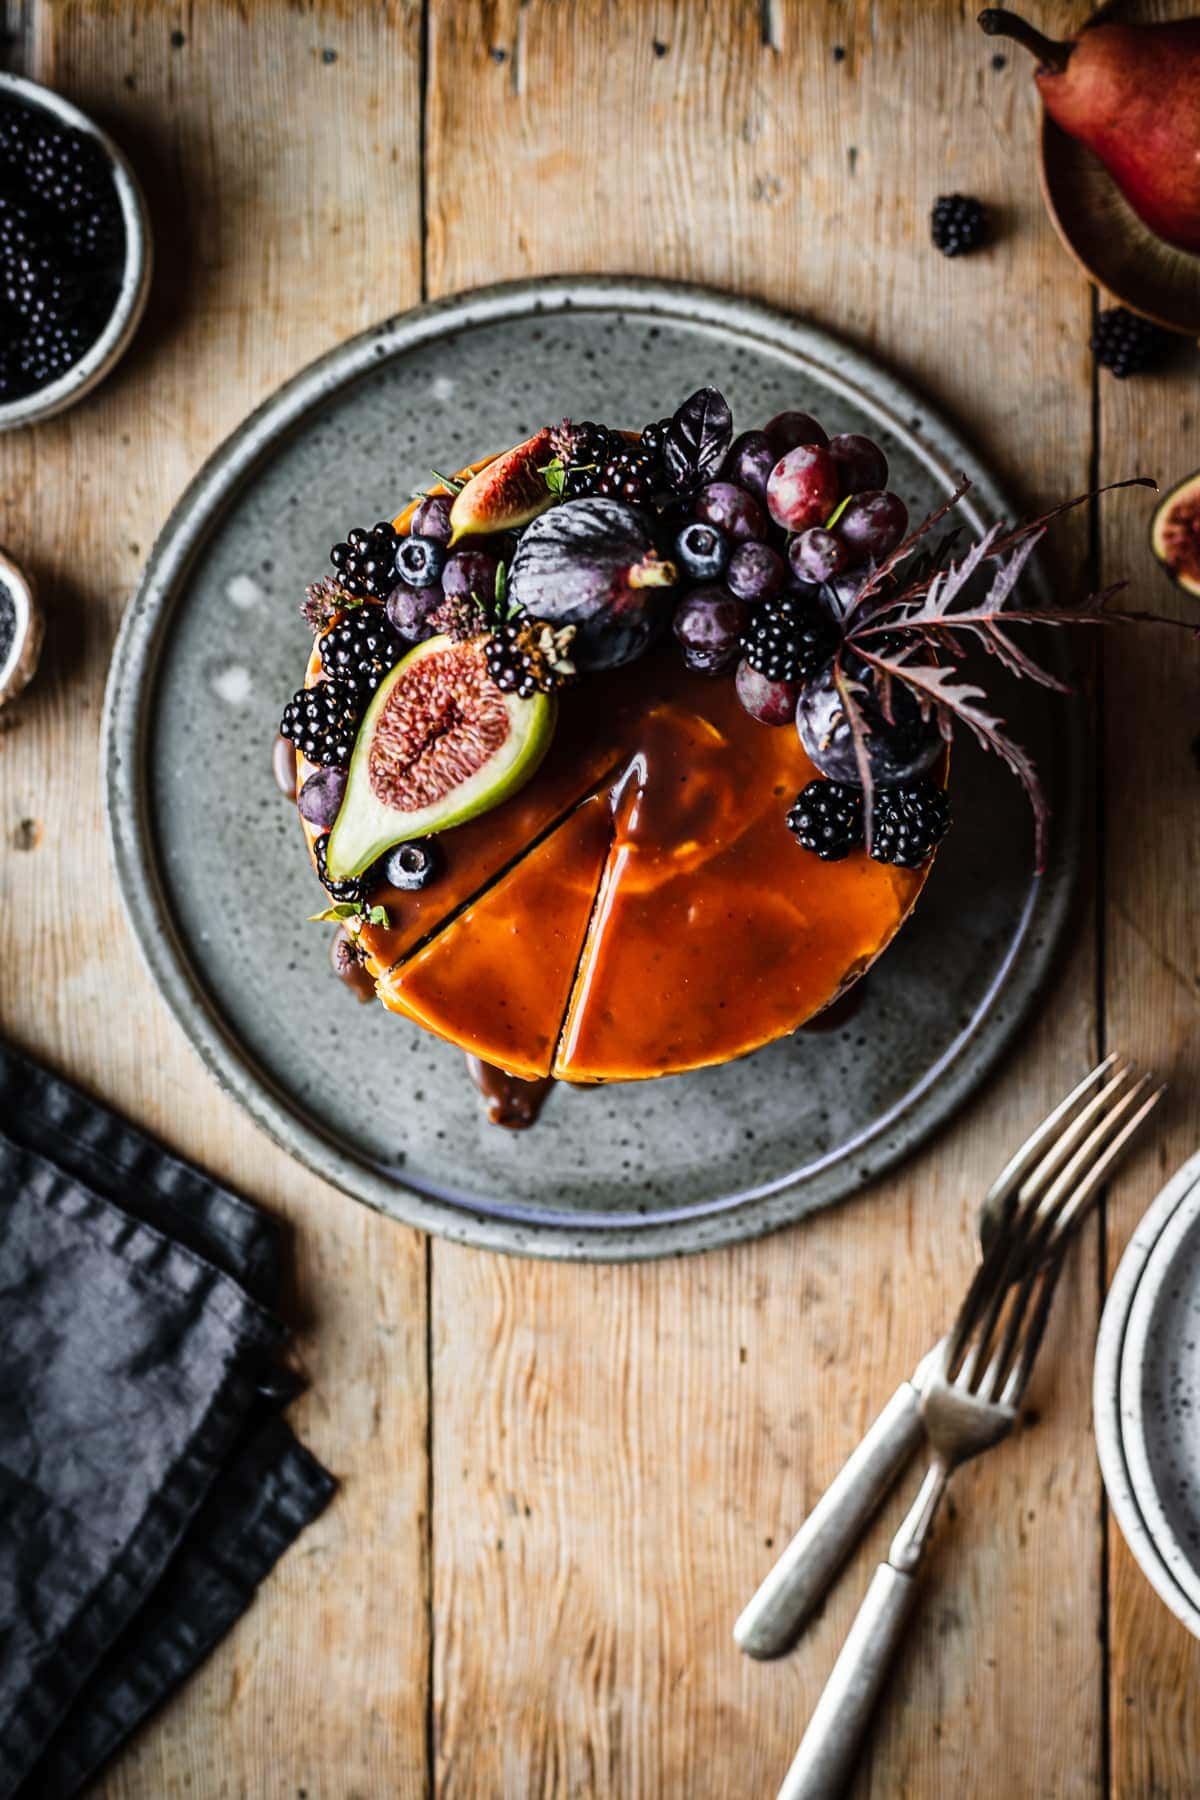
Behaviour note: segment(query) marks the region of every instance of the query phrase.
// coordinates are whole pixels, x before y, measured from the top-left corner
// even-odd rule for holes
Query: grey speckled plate
[[[917,514],[944,497],[962,468],[976,480],[964,518],[973,531],[1004,509],[994,485],[944,423],[881,368],[826,334],[769,309],[710,292],[626,279],[564,279],[485,290],[401,316],[342,346],[290,382],[219,449],[181,500],[156,547],[116,648],[106,706],[109,817],[118,875],[137,936],[162,991],[212,1072],[283,1145],[356,1197],[416,1225],[481,1245],[560,1257],[629,1258],[696,1249],[753,1236],[842,1197],[897,1160],[949,1116],[1010,1043],[1057,952],[1078,848],[1083,789],[1083,723],[1077,705],[1014,693],[1009,711],[1041,762],[1057,809],[1053,868],[1040,882],[1031,876],[1031,828],[1024,796],[1001,765],[966,745],[954,755],[960,817],[913,919],[871,978],[859,1013],[840,1029],[799,1036],[720,1069],[616,1089],[555,1092],[534,1131],[511,1135],[486,1123],[458,1053],[397,1018],[356,1004],[328,975],[325,929],[305,922],[317,899],[294,817],[271,782],[270,747],[283,702],[299,681],[309,640],[296,606],[338,535],[389,514],[432,465],[452,468],[566,413],[635,423],[662,414],[703,381],[721,385],[742,428],[789,406],[811,409],[832,429],[865,431],[885,444],[895,486]]]
[[[1131,1306],[1124,1339],[1120,1391],[1122,1439],[1133,1492],[1156,1547],[1178,1585],[1200,1612],[1200,1402],[1200,1187],[1193,1187],[1174,1211],[1147,1260]]]
[[[1196,1445],[1196,1419],[1200,1396],[1200,1160],[1197,1153],[1171,1178],[1139,1223],[1119,1263],[1108,1292],[1097,1342],[1093,1384],[1093,1413],[1099,1459],[1110,1504],[1127,1544],[1159,1597],[1194,1636],[1200,1637],[1200,1460]]]

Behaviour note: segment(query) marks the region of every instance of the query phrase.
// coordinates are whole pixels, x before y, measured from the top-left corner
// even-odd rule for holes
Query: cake
[[[433,483],[392,520],[350,534],[331,551],[333,573],[310,587],[305,613],[316,641],[280,730],[296,751],[297,804],[330,919],[342,930],[341,963],[387,1007],[518,1082],[601,1083],[655,1078],[730,1061],[798,1029],[843,996],[890,943],[917,901],[949,819],[947,737],[956,713],[982,732],[952,673],[953,622],[931,616],[931,595],[946,608],[965,580],[952,535],[933,550],[913,531],[879,446],[851,432],[830,436],[805,412],[787,412],[735,438],[725,399],[708,387],[638,433],[567,421]]]

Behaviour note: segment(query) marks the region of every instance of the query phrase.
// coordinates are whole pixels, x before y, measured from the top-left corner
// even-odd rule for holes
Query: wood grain
[[[1012,1145],[1106,1040],[1172,1065],[1182,1094],[1197,1093],[1195,653],[1139,633],[1106,655],[1102,939],[1084,916],[1054,991],[1018,1053],[953,1127],[897,1177],[766,1243],[644,1268],[549,1267],[433,1244],[350,1205],[274,1150],[207,1081],[141,970],[107,868],[94,752],[105,667],[120,609],[169,505],[199,461],[278,381],[347,333],[420,297],[503,278],[563,270],[624,270],[708,281],[807,313],[883,357],[960,424],[1026,507],[1083,488],[1096,450],[1106,475],[1183,472],[1195,434],[1192,366],[1156,382],[1091,385],[1088,293],[1042,215],[1035,182],[1037,107],[1026,68],[983,42],[959,5],[775,0],[438,0],[438,5],[8,0],[17,54],[114,128],[147,178],[162,261],[151,312],[134,352],[94,401],[58,422],[0,440],[0,539],[42,578],[52,617],[47,667],[27,699],[0,719],[0,1028],[86,1082],[296,1226],[291,1312],[313,1389],[295,1410],[299,1430],[344,1481],[337,1502],[279,1567],[238,1629],[97,1787],[113,1800],[205,1795],[747,1795],[774,1791],[902,1500],[796,1655],[760,1668],[732,1648],[731,1621],[779,1547],[951,1309],[971,1262],[973,1201]],[[1028,1430],[961,1479],[907,1656],[857,1786],[863,1796],[1179,1794],[1191,1791],[1200,1753],[1196,1654],[1103,1522],[1089,1418],[1090,1357],[1104,1272],[1163,1175],[1197,1140],[1185,1100],[1160,1153],[1132,1167],[1113,1196],[1108,1257],[1089,1239],[1076,1259],[1031,1400]],[[1143,503],[1124,495],[1101,510],[1095,548],[1105,576],[1136,571],[1135,602],[1172,603],[1145,559]],[[953,188],[984,196],[999,226],[992,249],[952,264],[928,248],[928,205]],[[1087,520],[1060,534],[1056,568],[1066,583],[1089,578]],[[1075,9],[1053,4],[1038,23],[1066,31]],[[432,1588],[426,1508],[432,1441]]]
[[[768,1669],[746,1663],[731,1646],[731,1621],[769,1562],[951,1305],[969,1265],[971,1202],[1013,1141],[1084,1064],[1094,1036],[1094,955],[1086,926],[1051,1010],[1018,1061],[949,1137],[896,1178],[833,1214],[762,1244],[647,1269],[583,1270],[512,1264],[435,1244],[433,1385],[437,1776],[446,1794],[768,1794],[788,1762],[866,1580],[864,1563],[795,1657]],[[1090,434],[1085,290],[1071,277],[1031,187],[1034,110],[1026,83],[993,68],[951,7],[778,8],[779,50],[764,46],[757,7],[558,5],[434,8],[427,117],[428,271],[433,294],[500,277],[568,269],[633,269],[745,289],[819,318],[882,354],[960,418],[1026,501],[1086,484]],[[959,1513],[861,1787],[877,1796],[969,1792],[978,1769],[1004,1768],[1009,1793],[1096,1793],[1102,1767],[1099,1488],[1087,1429],[1088,1357],[1097,1304],[1090,1246],[1057,1329],[1064,1353],[1046,1391],[1044,1424],[961,1484]],[[926,212],[935,193],[960,185],[988,196],[1003,224],[996,250],[955,267],[929,251]],[[1067,535],[1064,568],[1075,574],[1084,542]],[[488,189],[462,178],[470,165],[489,169]],[[948,318],[968,348],[946,355]],[[1021,343],[1021,381],[1010,378],[1012,342]]]
[[[344,1483],[336,1505],[309,1531],[199,1678],[121,1758],[99,1791],[115,1797],[274,1793],[422,1795],[426,1790],[425,1248],[421,1239],[345,1202],[269,1144],[205,1075],[144,974],[115,892],[102,826],[97,736],[105,670],[117,620],[155,533],[202,457],[282,379],[348,333],[419,296],[419,11],[389,8],[42,4],[35,10],[31,71],[94,112],[129,149],[150,193],[160,266],[149,318],[133,352],[95,399],[59,421],[0,439],[0,539],[40,577],[50,617],[43,674],[0,734],[0,1026],[292,1224],[297,1353],[314,1386],[293,1412],[298,1430]]]

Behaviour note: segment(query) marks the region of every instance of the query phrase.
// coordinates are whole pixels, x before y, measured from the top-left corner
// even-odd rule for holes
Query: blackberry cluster
[[[393,524],[383,520],[370,529],[356,528],[348,532],[346,541],[334,545],[330,552],[330,559],[342,584],[349,593],[361,599],[385,599],[398,580],[394,563],[399,540]]]
[[[663,480],[661,463],[655,455],[638,445],[627,445],[613,452],[602,466],[592,491],[602,496],[643,505],[649,505]]]
[[[562,462],[565,473],[563,497],[571,499],[595,493],[604,466],[614,451],[616,440],[608,428],[591,421],[574,422],[566,418],[550,432],[552,453]]]
[[[366,883],[362,877],[349,878],[341,881],[330,880],[326,868],[327,847],[329,834],[327,831],[316,839],[313,848],[318,877],[332,899],[339,903],[366,904]]]
[[[568,655],[575,628],[555,629],[546,621],[533,618],[517,618],[500,625],[487,641],[485,655],[489,677],[502,691],[515,693],[520,699],[531,699],[538,693],[552,693],[573,677],[575,668]]]
[[[0,344],[0,402],[15,400],[51,383],[76,364],[100,333],[112,311],[119,288],[124,242],[119,202],[107,155],[95,139],[58,124],[23,104],[0,104]]]
[[[309,761],[324,767],[347,767],[354,746],[362,711],[356,690],[349,682],[327,678],[311,687],[298,690],[285,708],[279,731]]]
[[[320,640],[322,670],[341,687],[351,689],[359,712],[363,712],[383,679],[407,647],[393,629],[383,608],[375,605],[365,605],[347,612]]]
[[[922,779],[903,786],[876,786],[874,797],[873,840],[869,851],[875,861],[912,869],[921,867],[945,836],[951,822],[947,794],[932,780]],[[851,783],[819,779],[805,786],[787,815],[788,826],[801,846],[826,861],[842,860],[864,841],[864,803],[861,789]]]
[[[828,660],[833,650],[832,629],[825,615],[814,605],[794,595],[783,595],[761,602],[755,609],[751,623],[740,639],[742,653],[753,669],[772,681],[805,682],[811,679]]]
[[[877,861],[911,869],[921,867],[947,833],[950,823],[948,795],[934,782],[926,778],[905,786],[879,788],[875,794],[871,856]]]
[[[799,844],[822,860],[833,861],[844,859],[863,840],[863,798],[861,789],[847,783],[829,780],[813,780],[802,790],[787,815],[787,824]]]
[[[979,199],[959,194],[938,197],[931,211],[931,237],[936,248],[949,258],[968,253],[981,245],[987,237],[987,214]]]
[[[1169,334],[1153,322],[1118,305],[1100,312],[1090,344],[1098,363],[1120,379],[1149,370],[1161,360],[1169,341]]]

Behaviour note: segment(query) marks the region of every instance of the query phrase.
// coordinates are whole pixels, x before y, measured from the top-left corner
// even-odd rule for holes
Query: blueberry
[[[401,540],[395,554],[395,568],[400,578],[415,588],[426,588],[437,583],[446,559],[446,547],[432,538],[419,536],[410,536]]]
[[[700,522],[691,522],[682,529],[676,541],[676,555],[681,566],[689,576],[698,581],[711,581],[718,577],[725,568],[730,556],[730,544],[724,533],[715,526]]]
[[[432,838],[413,839],[396,846],[381,860],[380,871],[383,880],[392,888],[403,891],[417,891],[427,886],[440,871],[441,861],[440,851]]]

